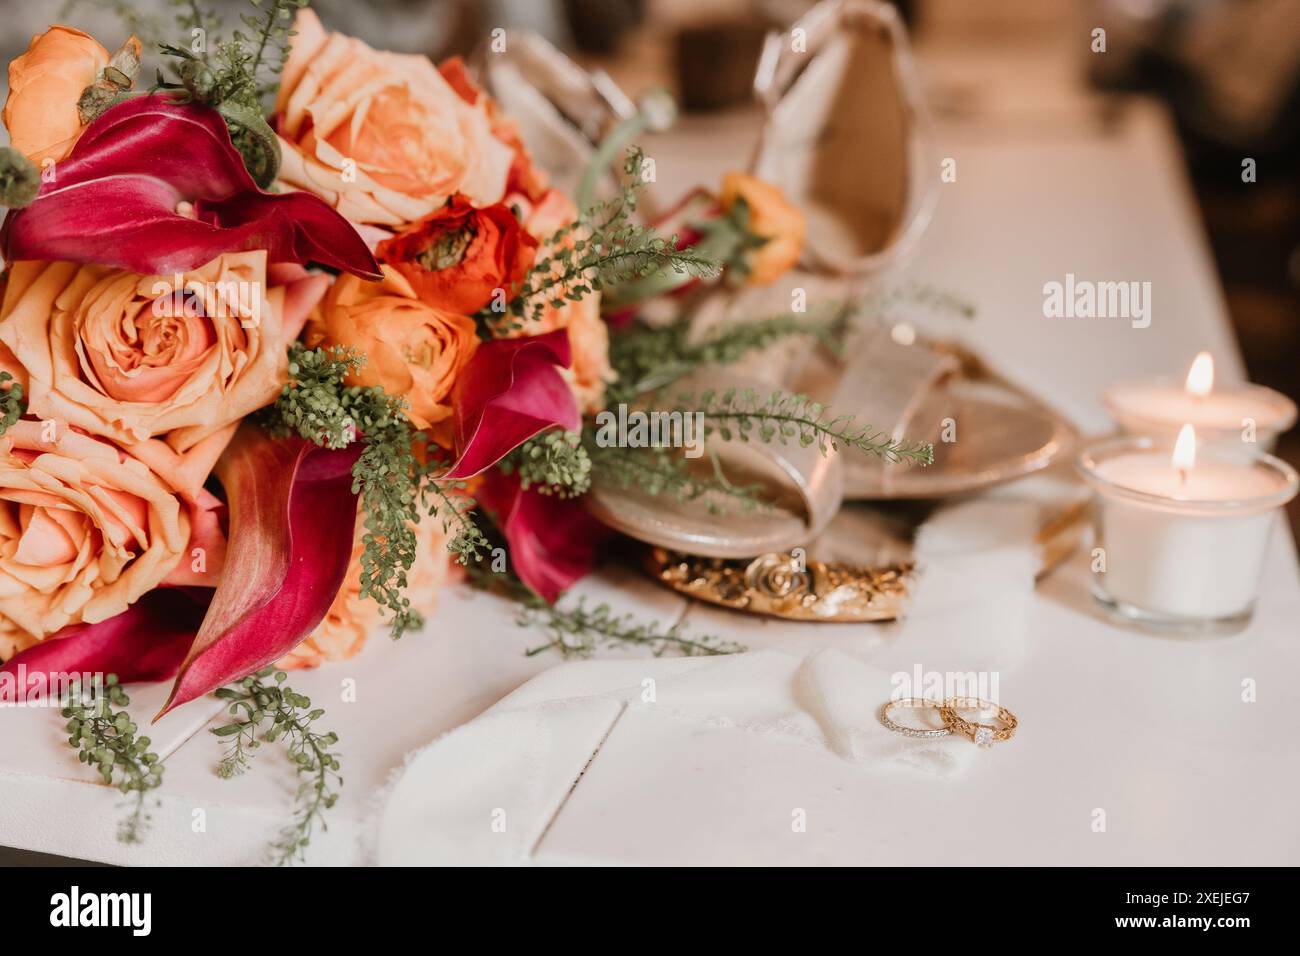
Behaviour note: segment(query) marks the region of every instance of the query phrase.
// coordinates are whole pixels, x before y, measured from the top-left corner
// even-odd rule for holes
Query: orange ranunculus
[[[359,519],[350,565],[343,585],[324,618],[310,636],[275,664],[279,669],[288,670],[316,667],[325,662],[349,659],[362,649],[370,633],[380,622],[379,607],[373,600],[360,597],[360,561],[363,549],[364,524]],[[415,528],[418,542],[415,560],[408,574],[407,593],[414,609],[428,618],[435,610],[437,594],[448,577],[451,559],[446,547],[447,533],[440,519],[427,517]]]
[[[748,231],[768,241],[747,254],[748,271],[745,281],[757,285],[770,284],[795,265],[801,253],[805,232],[805,222],[802,212],[787,200],[776,186],[744,173],[730,172],[724,176],[720,201],[724,211],[730,212],[738,200],[743,200],[749,208]]]
[[[110,61],[110,53],[91,36],[73,28],[57,25],[32,38],[27,51],[10,62],[8,71],[9,91],[3,112],[3,122],[9,133],[12,146],[38,166],[48,160],[59,161],[69,153],[83,129],[77,102],[86,88],[93,84]],[[138,61],[141,46],[134,36],[127,43]]]
[[[576,301],[566,300],[559,308],[547,301],[539,318],[526,320],[521,328],[507,333],[508,337],[543,334],[563,327],[568,331],[572,357],[570,367],[562,371],[568,381],[583,412],[593,412],[603,407],[605,386],[615,378],[608,356],[608,328],[600,314],[600,293],[594,292]],[[523,224],[525,229],[541,242],[578,218],[576,206],[562,193],[553,189],[547,191],[535,205],[530,207],[520,200],[525,209]]]
[[[0,439],[0,660],[6,658],[68,625],[103,621],[119,613],[146,592],[162,583],[214,585],[225,545],[215,519],[216,499],[204,492],[189,506],[143,463],[107,441],[79,433],[58,420],[32,421],[23,419],[13,424]],[[188,560],[192,544],[201,548],[203,560],[196,565]]]
[[[32,416],[61,419],[89,433],[111,439],[143,461],[177,491],[194,498],[241,418],[274,400],[287,377],[286,347],[329,280],[323,276],[308,277],[300,267],[273,267],[272,275],[289,274],[290,283],[267,288],[266,252],[228,253],[193,271],[174,276],[145,276],[105,267],[64,262],[20,261],[12,265],[0,309],[0,338],[20,367]]]
[[[471,314],[489,305],[496,295],[506,302],[514,295],[510,290],[524,279],[532,266],[538,243],[534,237],[522,229],[512,210],[500,203],[477,210],[459,193],[436,211],[393,238],[380,243],[375,254],[406,277],[423,302],[448,311]]]
[[[425,56],[375,51],[358,39],[326,31],[310,8],[299,11],[276,105],[283,155],[279,176],[286,184],[315,193],[353,222],[401,228],[431,213],[458,191],[478,206],[500,202],[514,157],[510,148],[494,136],[485,106],[467,104]]]
[[[367,357],[363,366],[349,377],[349,384],[382,387],[387,393],[407,398],[410,418],[417,428],[425,429],[450,417],[449,395],[453,384],[479,344],[473,320],[463,315],[444,311],[420,300],[409,281],[392,266],[383,265],[384,282],[370,282],[345,274],[335,282],[308,326],[305,341],[310,346],[345,346],[355,348]]]

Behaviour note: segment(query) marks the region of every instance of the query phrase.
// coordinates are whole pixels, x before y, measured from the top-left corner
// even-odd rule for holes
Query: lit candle
[[[1248,458],[1256,450],[1271,451],[1277,435],[1295,424],[1297,412],[1295,403],[1280,393],[1262,386],[1249,384],[1215,387],[1213,357],[1204,351],[1197,355],[1183,381],[1151,380],[1117,384],[1106,391],[1105,401],[1110,413],[1125,432],[1172,439],[1181,425],[1189,423],[1195,427],[1202,444],[1237,448],[1239,458]]]
[[[1184,423],[1172,448],[1149,437],[1108,439],[1086,448],[1079,460],[1080,473],[1095,491],[1096,550],[1093,555],[1094,591],[1099,600],[1126,618],[1148,624],[1200,629],[1237,625],[1248,619],[1254,608],[1271,528],[1278,509],[1296,495],[1300,480],[1292,467],[1268,454],[1255,454],[1249,462],[1205,446],[1197,448],[1197,429]]]

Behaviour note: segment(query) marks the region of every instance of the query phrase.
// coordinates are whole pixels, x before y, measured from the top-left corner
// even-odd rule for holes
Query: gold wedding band
[[[892,699],[882,706],[879,713],[880,722],[892,732],[914,738],[937,738],[959,733],[980,747],[991,747],[994,742],[1010,740],[1018,726],[1018,718],[1005,707],[977,698],[965,697],[946,698],[942,703],[926,698],[912,698]],[[922,707],[937,708],[945,726],[941,728],[922,729],[902,725],[891,719],[890,710],[897,707]],[[991,711],[998,724],[969,721],[957,714],[957,710],[977,710],[982,713]]]

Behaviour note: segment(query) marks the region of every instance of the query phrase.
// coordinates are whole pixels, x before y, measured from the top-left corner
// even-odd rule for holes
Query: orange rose
[[[348,346],[366,355],[365,364],[349,378],[349,384],[382,387],[388,394],[404,396],[409,404],[408,415],[417,428],[425,429],[451,416],[448,400],[452,385],[478,346],[474,321],[466,316],[440,310],[419,300],[409,281],[392,267],[384,265],[384,282],[369,282],[348,274],[340,277],[331,288],[308,327],[305,339],[308,346]]]
[[[496,295],[508,301],[512,288],[524,280],[534,261],[538,242],[521,227],[513,212],[502,203],[476,210],[459,194],[440,209],[416,223],[409,230],[379,244],[375,254],[406,277],[423,302],[449,311],[470,314],[488,306]]]
[[[561,328],[567,329],[572,355],[570,368],[563,370],[583,412],[592,412],[603,408],[605,386],[616,377],[608,360],[608,329],[600,314],[600,296],[597,291],[577,301],[566,300],[559,308],[547,301],[539,318],[525,321],[522,328],[508,332],[508,337],[543,334]],[[557,190],[548,190],[535,206],[527,207],[523,200],[518,200],[525,207],[524,228],[540,241],[549,237],[562,227],[571,223],[577,218],[577,208],[565,195]]]
[[[173,494],[171,489],[141,462],[106,441],[75,432],[63,422],[19,420],[0,439],[0,659],[4,659],[68,625],[81,622],[95,623],[112,617],[172,574],[191,543],[191,523],[207,523],[216,499],[201,502],[202,522]],[[213,583],[186,572],[175,583]],[[218,555],[212,554],[205,570],[216,573]],[[181,570],[191,572],[188,559]]]
[[[374,601],[360,597],[360,560],[363,549],[364,523],[358,520],[351,561],[344,584],[321,623],[310,636],[276,664],[282,670],[317,667],[323,662],[350,659],[362,649],[370,632],[379,625],[379,607]],[[408,592],[414,609],[428,617],[435,610],[437,594],[448,576],[451,559],[446,547],[447,535],[440,519],[426,517],[416,529],[418,544],[415,560],[408,574]]]
[[[497,103],[484,92],[471,78],[462,58],[454,55],[438,65],[439,72],[462,98],[473,107],[484,103],[494,136],[509,147],[513,154],[513,161],[507,177],[506,193],[519,192],[533,201],[538,200],[548,187],[548,176],[534,162],[515,121],[502,112]]]
[[[267,289],[266,252],[227,253],[195,271],[176,276],[144,276],[104,267],[62,262],[19,261],[12,266],[0,309],[0,339],[20,366],[32,416],[61,419],[91,434],[110,438],[147,464],[173,488],[195,497],[241,418],[274,400],[287,377],[286,349],[328,279],[297,270],[293,283]]]
[[[276,104],[283,154],[279,177],[291,186],[317,194],[354,222],[402,228],[434,211],[457,191],[478,206],[500,201],[514,157],[512,150],[494,136],[485,106],[467,104],[425,56],[375,51],[358,39],[326,32],[311,9],[302,9],[294,21],[295,32]]]
[[[770,284],[795,265],[801,253],[805,232],[805,224],[802,212],[787,200],[777,187],[764,181],[740,172],[731,172],[724,176],[720,201],[724,211],[730,212],[738,201],[745,201],[749,210],[748,227],[750,232],[767,241],[747,254],[748,273],[745,281],[757,285]]]
[[[69,153],[83,129],[77,102],[84,90],[95,82],[110,60],[109,52],[92,37],[78,30],[64,26],[53,26],[44,33],[33,37],[28,50],[9,63],[9,92],[3,112],[3,121],[10,134],[11,145],[38,166],[48,160],[59,161]],[[140,43],[132,36],[127,45],[139,62]]]

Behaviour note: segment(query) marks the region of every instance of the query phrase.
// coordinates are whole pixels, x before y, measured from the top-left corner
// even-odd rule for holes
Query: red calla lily
[[[362,450],[359,441],[342,450],[323,449],[299,438],[275,439],[253,423],[245,423],[215,468],[226,492],[230,516],[229,545],[222,578],[160,716],[175,707],[275,662],[305,638],[321,622],[343,583],[351,557],[358,498],[352,488],[351,467]]]
[[[587,512],[577,499],[543,495],[533,489],[523,489],[517,473],[508,475],[495,469],[488,473],[476,494],[479,503],[493,514],[508,543],[511,565],[524,584],[549,603],[553,603],[565,591],[592,569],[600,546],[611,536],[610,530]]]
[[[121,614],[99,623],[73,625],[14,656],[0,668],[0,673],[54,676],[61,673],[115,673],[123,683],[177,678],[161,714],[279,660],[321,622],[343,582],[351,557],[357,501],[352,489],[351,468],[362,448],[358,442],[344,450],[326,450],[297,438],[277,440],[255,425],[244,424],[216,467],[227,494],[230,517],[229,548],[217,589],[161,587],[147,593]]]
[[[453,393],[455,449],[459,455],[445,478],[467,478],[483,472],[524,441],[557,424],[570,431],[579,429],[581,418],[574,396],[558,367],[569,367],[571,354],[567,330],[561,329],[537,336],[495,340],[481,345],[458,379]]]
[[[92,674],[116,674],[122,683],[170,679],[174,675],[187,654],[208,604],[211,590],[161,587],[150,591],[120,614],[99,623],[72,625],[15,655],[0,668],[0,672],[26,676],[32,687],[43,684],[47,687],[60,675]],[[26,687],[18,686],[19,701],[25,697]],[[30,683],[33,675],[42,675],[46,680]]]
[[[164,274],[196,268],[224,252],[267,249],[271,262],[316,262],[377,280],[381,275],[373,255],[351,224],[322,200],[305,192],[266,193],[257,187],[232,144],[224,120],[216,110],[160,95],[136,96],[108,110],[86,128],[68,157],[53,166],[53,175],[28,207],[10,212],[5,222],[2,241],[6,260],[65,260],[106,265],[144,274]],[[181,211],[188,202],[192,215]]]

